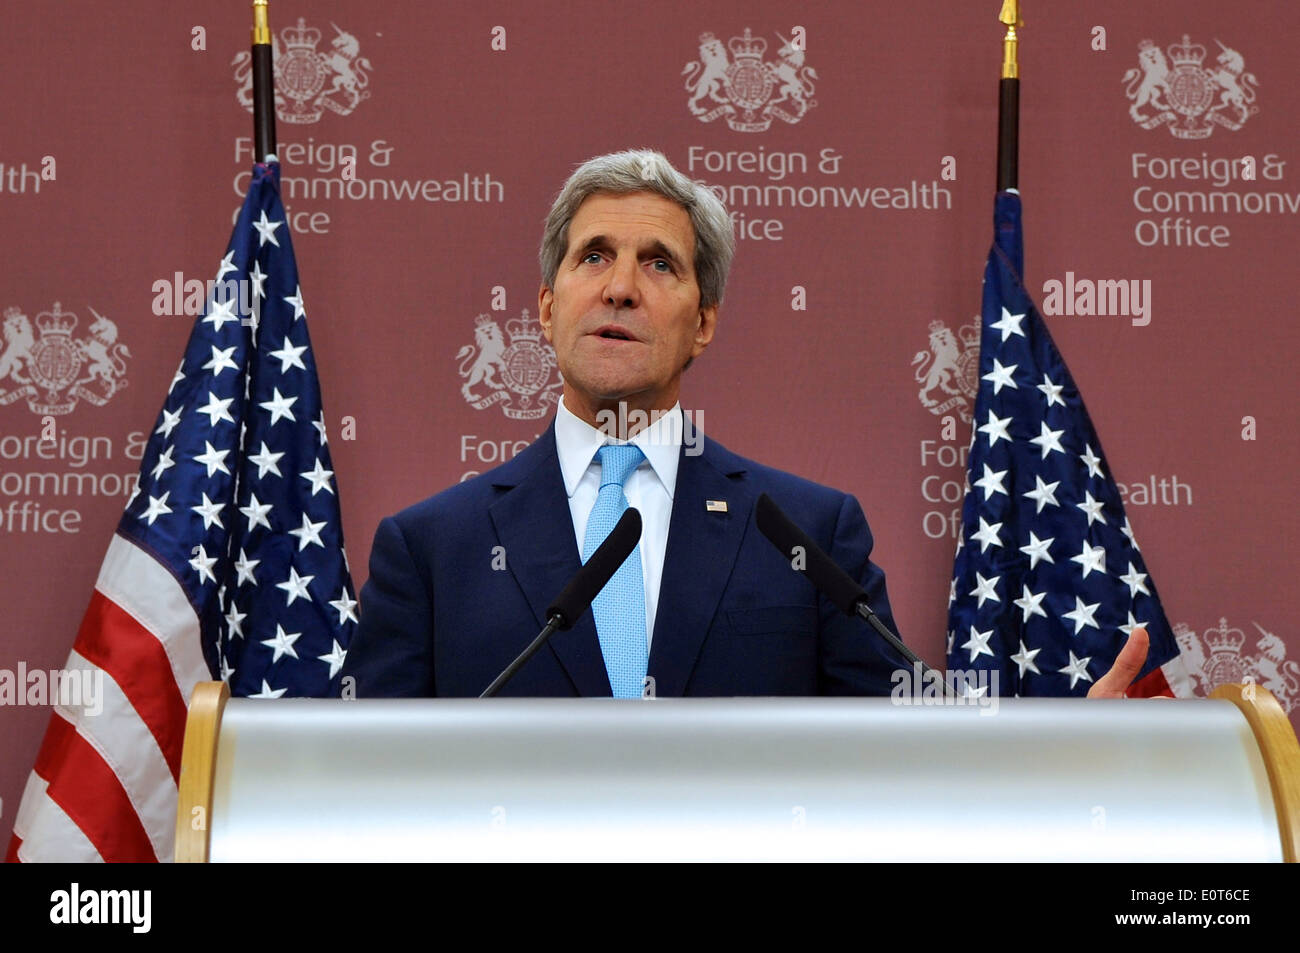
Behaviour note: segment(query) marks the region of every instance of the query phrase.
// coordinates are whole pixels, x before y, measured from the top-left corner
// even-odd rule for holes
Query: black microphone
[[[931,671],[879,618],[870,606],[868,596],[855,580],[831,559],[806,532],[793,522],[767,494],[763,492],[756,503],[756,522],[759,530],[790,562],[792,568],[806,576],[813,585],[844,613],[864,619],[899,653],[915,666],[919,665],[924,672]],[[939,679],[950,692],[946,680]]]
[[[493,697],[514,675],[523,664],[536,653],[556,630],[569,630],[587,610],[593,600],[632,553],[639,541],[642,529],[642,522],[638,509],[628,508],[606,538],[547,609],[547,623],[538,635],[479,697]]]

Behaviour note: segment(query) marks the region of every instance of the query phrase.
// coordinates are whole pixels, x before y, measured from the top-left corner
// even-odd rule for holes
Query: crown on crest
[[[728,46],[737,59],[748,58],[761,59],[768,46],[767,40],[761,37],[753,37],[750,27],[746,27],[742,36],[732,37],[728,42]]]
[[[78,319],[74,313],[62,311],[60,303],[56,301],[53,306],[53,310],[48,312],[41,312],[37,317],[35,322],[43,335],[57,335],[68,336],[77,325]]]
[[[539,325],[529,319],[529,310],[524,308],[519,319],[512,319],[506,322],[506,331],[510,336],[512,343],[519,340],[536,341],[541,337],[541,330]]]
[[[4,317],[6,320],[23,315],[21,308],[14,306],[5,307],[4,313]]]
[[[1228,627],[1226,618],[1221,617],[1219,627],[1209,629],[1203,634],[1206,644],[1211,652],[1239,652],[1246,639],[1242,630]]]
[[[286,27],[281,32],[281,37],[289,50],[300,49],[314,50],[321,39],[321,31],[315,28],[306,27],[305,18],[299,17],[296,27]]]
[[[494,324],[492,317],[487,313],[480,313],[474,319],[476,328]]]
[[[1184,34],[1181,44],[1174,44],[1167,48],[1170,57],[1175,66],[1193,65],[1198,66],[1202,63],[1206,54],[1206,48],[1198,44],[1192,44],[1188,35]]]

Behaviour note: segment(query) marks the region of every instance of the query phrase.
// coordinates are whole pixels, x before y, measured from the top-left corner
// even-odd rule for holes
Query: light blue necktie
[[[639,544],[593,601],[592,610],[613,696],[617,698],[641,698],[648,664],[645,600],[640,548]],[[626,480],[644,458],[643,452],[636,445],[604,445],[596,453],[601,465],[600,488],[586,526],[582,556],[584,565],[612,530],[629,505],[624,490]]]

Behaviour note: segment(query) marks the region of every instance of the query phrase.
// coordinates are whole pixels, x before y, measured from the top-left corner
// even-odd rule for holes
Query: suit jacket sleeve
[[[344,664],[344,691],[348,688],[347,676],[353,676],[355,697],[428,697],[434,695],[433,620],[433,597],[425,581],[430,578],[427,567],[421,566],[396,518],[388,517],[381,522],[376,532],[369,563],[370,574],[361,594],[361,616]]]
[[[893,686],[891,675],[897,669],[910,670],[910,664],[862,620],[845,615],[823,598],[821,634],[819,645],[819,693],[825,695],[889,695]],[[862,509],[855,497],[845,495],[837,516],[830,553],[832,559],[856,579],[866,592],[871,607],[889,629],[898,635],[886,593],[884,572],[870,560],[873,538]]]

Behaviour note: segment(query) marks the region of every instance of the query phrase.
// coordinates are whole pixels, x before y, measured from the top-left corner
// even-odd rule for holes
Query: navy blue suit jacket
[[[873,541],[861,507],[852,496],[750,461],[703,436],[701,454],[681,457],[673,501],[660,594],[648,663],[658,696],[817,695],[888,695],[892,670],[909,667],[872,630],[829,604],[758,531],[753,516],[757,497],[765,491],[865,588],[877,613],[893,629],[883,573],[869,559]],[[548,606],[580,566],[580,555],[560,470],[553,427],[506,464],[446,490],[381,522],[375,537],[359,623],[344,666],[358,697],[478,695],[539,632]],[[500,693],[504,696],[607,696],[611,693],[591,611],[569,631],[557,632]],[[706,510],[706,500],[726,501],[726,512]]]

